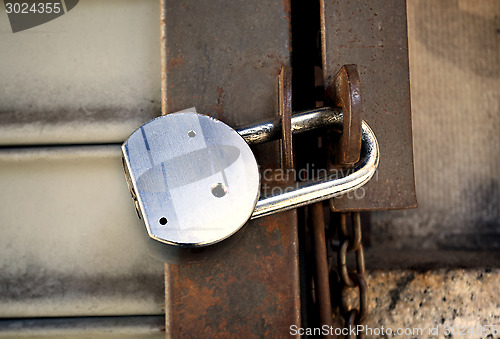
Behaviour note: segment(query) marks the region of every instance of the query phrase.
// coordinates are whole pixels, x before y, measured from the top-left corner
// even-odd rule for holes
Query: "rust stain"
[[[283,0],[283,10],[286,14],[290,14],[291,12],[291,5],[290,0]]]
[[[282,230],[280,229],[282,225],[281,225],[275,220],[271,222],[266,223],[265,228],[265,233],[269,240],[269,245],[273,246],[284,245],[280,243],[282,241],[283,237]],[[269,219],[274,218],[274,216],[269,216]]]
[[[283,11],[285,14],[288,25],[289,34],[288,35],[288,50],[290,54],[292,52],[292,48],[291,39],[292,39],[291,34],[292,18],[291,20],[291,0],[283,0]]]
[[[198,322],[206,316],[207,309],[205,309],[200,314],[200,309],[199,305],[218,305],[222,303],[219,297],[214,296],[214,290],[209,288],[206,286],[190,279],[185,279],[181,281],[178,279],[173,279],[173,288],[177,291],[178,295],[174,302],[175,306],[174,307],[178,312],[177,316],[185,322]],[[195,303],[190,303],[184,301],[192,296],[196,296],[197,302]],[[171,267],[171,272],[178,271]],[[173,275],[177,278],[178,274]]]
[[[247,233],[247,237],[242,237],[240,246],[231,249],[230,256],[198,265],[186,266],[170,266],[169,276],[172,282],[170,324],[176,324],[174,333],[179,337],[196,335],[205,337],[232,338],[243,333],[250,337],[263,334],[273,337],[286,333],[290,324],[295,322],[300,303],[297,293],[290,281],[284,282],[282,277],[290,275],[297,267],[289,260],[297,254],[293,246],[294,232],[294,213],[286,212],[251,222],[255,224],[240,231]]]
[[[285,62],[282,57],[283,56],[275,56],[275,55],[271,53],[267,55],[268,60],[269,59],[272,59],[273,61],[274,68],[273,69],[272,74],[274,77],[278,77],[280,73],[283,66],[288,65],[289,65],[289,61],[287,61]],[[291,43],[289,46],[290,51],[291,53]],[[287,59],[286,59],[284,60],[289,60]]]
[[[226,121],[226,117],[224,111],[224,101],[225,97],[224,90],[222,87],[218,86],[216,92],[217,90],[217,104],[215,105],[210,106],[210,108],[216,112],[217,116],[218,119],[222,121]]]
[[[167,71],[171,71],[174,67],[180,66],[184,64],[184,58],[182,54],[179,54],[177,57],[172,59],[168,62]]]

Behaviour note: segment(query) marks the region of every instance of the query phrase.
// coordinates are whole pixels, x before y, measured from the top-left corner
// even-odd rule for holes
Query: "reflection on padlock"
[[[237,132],[225,124],[208,116],[191,113],[176,113],[154,119],[138,129],[124,144],[122,148],[131,186],[136,193],[139,209],[151,237],[160,241],[175,245],[200,246],[213,244],[226,238],[238,230],[251,217],[259,196],[259,175],[257,163],[249,146]]]
[[[351,191],[365,184],[375,173],[379,158],[377,141],[371,129],[363,122],[363,143],[361,160],[350,173],[338,178],[299,183],[294,189],[278,195],[259,198],[260,192],[259,172],[256,160],[248,144],[272,140],[279,132],[280,126],[273,122],[262,123],[236,131],[224,123],[208,116],[183,111],[159,117],[147,123],[134,132],[122,146],[126,178],[139,214],[144,220],[149,236],[160,242],[179,247],[197,247],[215,244],[231,236],[252,217],[259,217],[309,204]],[[292,115],[292,132],[296,133],[327,125],[342,125],[342,112],[327,107]]]

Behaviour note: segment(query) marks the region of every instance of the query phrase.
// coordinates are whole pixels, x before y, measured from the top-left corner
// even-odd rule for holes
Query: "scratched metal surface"
[[[273,118],[277,102],[276,84],[281,65],[289,63],[290,49],[290,19],[288,1],[270,1],[200,1],[188,2],[166,1],[166,60],[163,71],[166,75],[166,113],[175,112],[195,105],[198,112],[220,119],[232,127],[238,127],[267,118]]]
[[[376,134],[380,148],[380,162],[378,172],[374,178],[355,195],[348,195],[335,199],[335,207],[339,210],[367,210],[417,207],[414,179],[410,101],[407,31],[406,2],[402,0],[351,1],[339,0],[324,0],[322,5],[323,78],[326,86],[331,85],[338,70],[345,64],[357,64],[360,75],[363,105],[363,117]]]
[[[166,102],[164,114],[196,105],[197,112],[215,117],[234,127],[274,117],[277,106],[277,77],[282,65],[290,65],[290,24],[289,1],[200,1],[182,3],[171,0],[165,0],[166,43],[163,75],[165,82],[163,95]],[[248,222],[236,235],[239,239],[226,255],[203,263],[166,266],[166,332],[173,337],[261,337],[265,335],[272,337],[288,335],[290,325],[300,323],[300,298],[299,293],[297,223],[296,212],[292,211]],[[254,147],[259,165],[265,168],[279,168],[279,154],[275,143]]]

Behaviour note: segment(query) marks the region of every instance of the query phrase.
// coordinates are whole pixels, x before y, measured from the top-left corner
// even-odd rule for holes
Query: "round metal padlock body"
[[[122,147],[129,183],[135,192],[138,207],[143,217],[150,237],[168,244],[182,246],[203,246],[213,244],[225,239],[242,227],[251,216],[259,197],[260,183],[257,162],[249,146],[237,132],[222,122],[207,116],[194,113],[174,113],[154,119],[134,132]]]

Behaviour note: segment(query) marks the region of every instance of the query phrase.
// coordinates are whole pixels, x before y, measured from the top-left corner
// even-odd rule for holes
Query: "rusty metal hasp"
[[[249,145],[275,139],[281,132],[280,122],[270,121],[243,128],[237,131],[220,121],[205,115],[198,114],[192,109],[159,117],[138,128],[122,146],[124,165],[128,185],[139,215],[143,217],[149,236],[154,239],[171,245],[192,247],[210,245],[222,241],[236,232],[251,218],[255,218],[321,201],[356,189],[368,182],[377,169],[379,158],[378,144],[374,134],[366,122],[362,124],[362,145],[361,158],[352,171],[332,178],[328,177],[316,181],[297,183],[292,187],[284,187],[279,194],[260,197],[260,180],[257,162]],[[291,129],[294,134],[318,127],[326,126],[342,128],[343,116],[339,109],[322,108],[294,114],[291,119]]]

